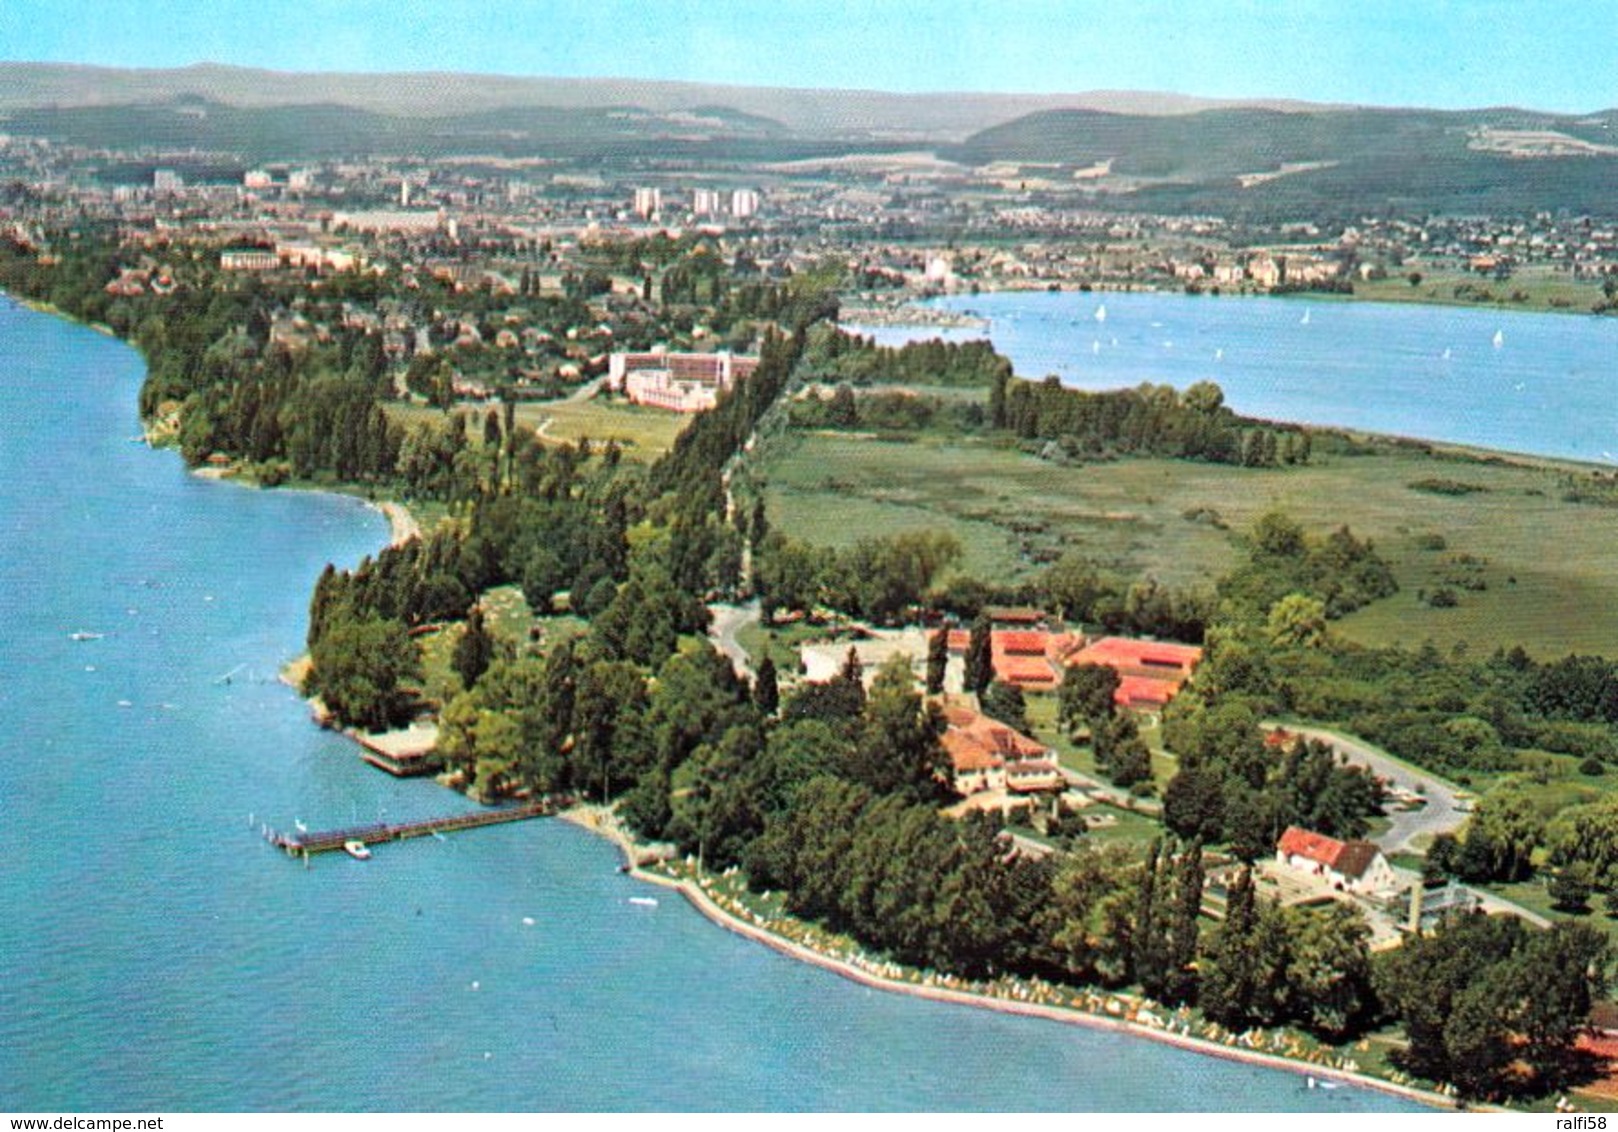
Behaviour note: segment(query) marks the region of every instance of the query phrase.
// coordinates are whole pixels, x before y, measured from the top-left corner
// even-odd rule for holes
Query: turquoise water
[[[0,300],[0,584],[5,600],[0,673],[0,1110],[381,1110],[912,1109],[1405,1111],[1408,1103],[1358,1089],[1306,1090],[1302,1077],[1213,1059],[1126,1037],[884,994],[788,959],[716,928],[665,892],[655,908],[627,903],[650,890],[617,873],[614,849],[570,826],[545,820],[381,847],[369,863],[326,857],[306,870],[261,843],[248,818],[314,826],[452,812],[469,804],[430,782],[398,782],[360,764],[348,742],[316,728],[274,672],[301,647],[309,587],[328,559],[350,565],[385,541],[382,518],[350,498],[247,490],[186,475],[176,455],[133,444],[140,360],[111,339]]]
[[[1238,413],[1261,418],[1340,426],[1526,453],[1618,464],[1618,319],[1320,299],[1192,296],[1178,293],[1011,292],[941,299],[938,305],[987,317],[989,338],[1025,378],[1056,374],[1066,385],[1106,390],[1150,382],[1185,387],[1199,380],[1215,380]],[[932,329],[887,328],[873,333],[886,344],[937,334]],[[950,337],[982,336],[982,332],[953,332]]]

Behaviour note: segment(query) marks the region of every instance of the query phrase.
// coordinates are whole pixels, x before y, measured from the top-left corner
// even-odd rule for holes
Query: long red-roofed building
[[[1107,636],[1088,644],[1066,657],[1067,666],[1086,664],[1110,667],[1118,673],[1120,680],[1114,701],[1120,706],[1134,708],[1157,709],[1168,703],[1182,688],[1202,658],[1203,650],[1196,646]]]

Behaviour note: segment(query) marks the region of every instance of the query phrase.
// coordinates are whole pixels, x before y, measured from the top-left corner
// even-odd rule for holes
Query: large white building
[[[609,356],[608,387],[625,394],[631,402],[677,412],[698,412],[714,408],[720,393],[749,376],[757,368],[758,358],[724,352],[709,354],[650,352],[646,353],[614,353]]]
[[[694,190],[693,197],[692,212],[697,215],[708,216],[716,215],[721,211],[722,203],[722,197],[719,191],[714,189],[699,188]]]
[[[644,219],[648,219],[661,211],[662,206],[661,191],[657,188],[642,187],[635,190],[633,200],[633,211]]]
[[[759,211],[761,200],[760,193],[752,189],[738,189],[732,192],[731,203],[731,210],[732,216],[738,219],[744,219],[752,217]]]

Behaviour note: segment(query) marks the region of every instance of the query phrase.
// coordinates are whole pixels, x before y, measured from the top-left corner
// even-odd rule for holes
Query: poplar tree
[[[926,690],[929,695],[937,695],[943,691],[948,661],[948,628],[940,628],[933,635],[929,641],[926,669]]]
[[[993,679],[992,631],[991,624],[986,614],[980,613],[972,624],[965,660],[965,691],[981,695]]]
[[[761,712],[767,716],[773,716],[778,709],[780,700],[777,668],[772,657],[765,656],[758,667],[754,688],[754,701]]]
[[[1163,982],[1160,997],[1167,1003],[1175,1005],[1192,1001],[1196,996],[1197,978],[1195,967],[1204,876],[1201,841],[1197,839],[1182,849],[1173,865],[1174,895],[1166,930]]]
[[[465,688],[472,688],[487,669],[494,656],[495,642],[486,627],[481,607],[474,606],[467,619],[464,632],[456,644],[452,658],[452,666],[460,677]]]
[[[1257,919],[1256,895],[1251,866],[1244,866],[1229,889],[1225,919],[1206,946],[1200,965],[1199,1006],[1210,1019],[1232,1028],[1245,1027],[1248,1023],[1255,993],[1256,964],[1253,946]]]

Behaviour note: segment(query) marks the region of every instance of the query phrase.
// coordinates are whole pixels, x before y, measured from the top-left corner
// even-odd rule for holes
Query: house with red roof
[[[986,790],[1005,790],[1024,793],[1063,788],[1063,780],[1059,768],[1047,748],[1035,740],[968,706],[948,703],[944,709],[946,729],[941,742],[951,761],[953,773],[952,784],[957,792],[964,796]]]
[[[1198,646],[1116,637],[1107,637],[1093,641],[1069,655],[1064,663],[1069,666],[1087,664],[1113,668],[1119,674],[1119,685],[1114,700],[1121,707],[1149,710],[1160,710],[1180,691],[1202,658],[1203,650]]]
[[[1325,879],[1333,888],[1361,895],[1385,894],[1397,891],[1402,886],[1391,866],[1376,845],[1364,840],[1342,841],[1292,825],[1282,835],[1277,846],[1277,864],[1292,871]]]

